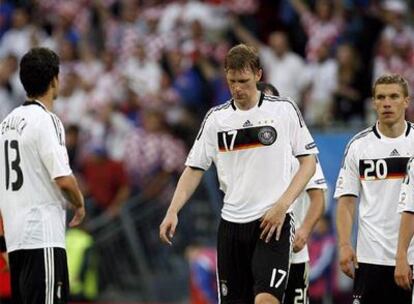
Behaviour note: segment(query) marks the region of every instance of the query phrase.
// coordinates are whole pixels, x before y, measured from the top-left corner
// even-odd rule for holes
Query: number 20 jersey
[[[58,187],[54,182],[54,178],[71,175],[65,143],[63,126],[58,118],[44,107],[39,101],[28,102],[12,111],[0,124],[0,208],[3,218],[7,247],[9,252],[21,249],[30,249],[50,247],[58,247],[65,248],[65,200]]]
[[[360,197],[358,210],[359,214],[357,248],[357,256],[358,262],[380,265],[386,265],[391,266],[395,265],[395,256],[397,247],[400,217],[397,210],[401,185],[406,171],[407,162],[414,153],[414,134],[413,125],[408,122],[405,132],[397,138],[389,138],[380,133],[376,125],[359,133],[349,142],[345,152],[344,159],[336,185],[335,198],[347,195]],[[414,249],[411,243],[409,251],[409,262],[414,263]]]
[[[232,100],[220,106],[213,108],[208,112],[186,162],[187,166],[207,170],[213,161],[216,166],[221,190],[225,193],[222,218],[228,221],[236,223],[247,223],[262,217],[267,210],[274,205],[290,184],[292,177],[292,162],[296,161],[291,157],[317,153],[317,148],[307,128],[299,111],[293,102],[285,98],[269,96],[262,94],[257,104],[251,109],[244,111],[238,109]]]

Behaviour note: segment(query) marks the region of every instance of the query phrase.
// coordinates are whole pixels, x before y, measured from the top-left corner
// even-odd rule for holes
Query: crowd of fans
[[[61,58],[60,95],[55,104],[55,111],[65,125],[67,132],[67,144],[72,168],[81,178],[83,189],[88,198],[88,212],[93,215],[104,213],[112,217],[117,215],[123,202],[130,196],[139,195],[149,200],[155,197],[168,199],[171,195],[173,178],[182,171],[185,158],[204,115],[209,108],[228,100],[230,96],[223,72],[223,59],[228,49],[237,43],[244,42],[255,46],[259,51],[265,79],[277,87],[281,95],[292,97],[302,109],[305,119],[310,127],[352,126],[357,127],[371,123],[370,108],[371,85],[374,79],[384,73],[398,73],[404,75],[414,90],[414,33],[411,23],[414,11],[409,1],[399,0],[179,0],[4,0],[0,1],[0,122],[10,110],[24,102],[25,95],[18,76],[18,63],[22,55],[32,46],[47,46],[57,51]],[[408,120],[414,118],[414,106],[410,105]]]
[[[151,0],[77,0],[71,1],[41,0],[35,1],[0,1],[0,119],[26,99],[18,78],[18,62],[23,53],[32,46],[47,46],[57,51],[61,59],[61,93],[56,103],[55,111],[74,138],[69,141],[72,165],[84,177],[86,193],[99,197],[104,193],[94,193],[94,185],[101,181],[88,175],[87,170],[99,158],[120,164],[121,173],[115,184],[107,189],[111,202],[99,202],[103,207],[115,204],[119,197],[145,192],[146,196],[158,195],[169,184],[169,177],[181,171],[187,151],[204,114],[209,107],[219,104],[230,98],[224,77],[222,64],[225,53],[234,43],[243,42],[256,46],[260,53],[265,79],[275,85],[283,96],[291,96],[301,107],[308,125],[316,127],[328,127],[339,124],[366,124],[369,120],[369,99],[372,79],[385,72],[401,73],[414,85],[414,47],[414,33],[410,23],[411,10],[406,1],[394,0],[285,0],[273,1],[235,0],[173,1]],[[414,106],[408,115],[414,116]]]

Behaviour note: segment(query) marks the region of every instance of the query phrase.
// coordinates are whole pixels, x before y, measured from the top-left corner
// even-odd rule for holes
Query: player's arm
[[[8,259],[7,248],[5,240],[3,227],[2,222],[2,217],[0,212],[0,253],[6,262],[5,269],[0,269],[0,273],[2,271],[6,271],[8,267]]]
[[[181,209],[189,199],[192,195],[200,183],[204,173],[204,171],[199,169],[192,168],[187,166],[184,170],[179,180],[171,202],[169,207],[163,220],[160,226],[160,239],[164,242],[171,245],[172,241],[178,221],[178,214]]]
[[[269,211],[267,211],[262,219],[261,228],[263,229],[260,238],[268,242],[274,233],[276,233],[276,239],[279,239],[286,213],[289,208],[294,202],[295,200],[303,190],[315,172],[316,166],[316,159],[314,154],[307,155],[298,157],[299,164],[299,168],[288,187],[279,199]]]
[[[307,190],[307,195],[309,196],[310,202],[308,209],[302,224],[295,234],[295,239],[293,247],[293,251],[297,252],[303,249],[306,244],[309,237],[315,225],[319,219],[323,215],[325,208],[325,194],[323,189],[315,188]]]
[[[344,195],[339,197],[337,206],[336,223],[338,238],[339,257],[339,261],[341,269],[345,274],[351,278],[354,278],[354,274],[353,267],[357,268],[357,261],[355,253],[353,249],[351,239],[354,215],[356,203],[356,197],[352,195]]]
[[[414,234],[414,213],[405,211],[406,212],[402,212],[399,232],[399,236],[397,249],[396,260],[396,266],[394,275],[396,284],[402,288],[409,290],[411,290],[412,286],[412,271],[410,266],[408,262],[407,253],[410,243]]]
[[[72,175],[65,176],[57,177],[56,176],[55,181],[58,187],[59,187],[66,198],[72,206],[75,211],[74,216],[69,224],[70,228],[76,226],[80,224],[85,216],[84,199],[77,182],[75,177]]]

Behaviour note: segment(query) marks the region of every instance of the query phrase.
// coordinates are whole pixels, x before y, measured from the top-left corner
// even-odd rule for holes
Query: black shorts
[[[394,274],[395,266],[388,266],[358,263],[359,268],[355,270],[355,277],[353,289],[353,295],[354,303],[361,304],[395,303],[402,304],[412,304],[412,291],[408,291],[399,287],[394,280]]]
[[[9,252],[9,261],[11,278],[12,296],[12,302],[18,304],[38,303],[53,304],[66,303],[69,292],[69,285],[66,252],[64,248],[43,248],[41,249],[20,250]]]
[[[309,277],[309,263],[299,263],[297,264],[291,264],[290,267],[288,282],[287,287],[285,293],[284,304],[305,304],[309,303],[308,295]]]
[[[294,222],[292,214],[287,214],[282,229],[281,235],[279,241],[276,241],[274,237],[267,243],[260,239],[261,230],[259,220],[250,223],[238,224],[229,222],[222,219],[218,231],[218,242],[217,246],[218,258],[217,264],[218,268],[218,285],[220,303],[254,303],[254,299],[257,294],[264,293],[269,293],[275,296],[281,303],[288,279],[289,265],[289,259],[294,236]]]

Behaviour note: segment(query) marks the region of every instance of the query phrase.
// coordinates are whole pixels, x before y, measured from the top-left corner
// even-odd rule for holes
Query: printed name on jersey
[[[26,122],[25,118],[17,116],[11,116],[2,122],[1,127],[1,133],[2,135],[6,133],[7,131],[14,130],[20,135],[21,135],[24,129],[27,125],[27,120]]]
[[[218,132],[218,144],[220,152],[228,152],[232,151],[248,149],[272,145],[276,141],[277,137],[277,133],[276,129],[272,126],[262,126],[256,127],[239,129],[223,132]]]
[[[391,157],[393,158],[370,159],[361,159],[359,162],[359,174],[361,180],[370,181],[376,180],[391,179],[395,179],[404,178],[409,157]]]

